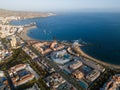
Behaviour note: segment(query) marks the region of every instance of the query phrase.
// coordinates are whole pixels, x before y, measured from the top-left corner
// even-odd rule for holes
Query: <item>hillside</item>
[[[52,13],[44,13],[36,12],[32,12],[18,11],[12,11],[8,10],[0,9],[0,17],[14,16],[20,16],[22,18],[34,18],[41,17],[45,17],[53,15]]]

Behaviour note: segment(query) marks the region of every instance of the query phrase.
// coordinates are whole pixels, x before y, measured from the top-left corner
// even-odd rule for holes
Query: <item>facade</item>
[[[66,50],[60,50],[62,51],[53,52],[51,55],[52,60],[57,63],[60,64],[64,64],[70,61],[71,60],[71,56],[68,54]]]
[[[108,82],[106,83],[105,84],[103,88],[100,90],[119,90],[120,84],[120,75],[118,74],[113,76],[112,76]]]
[[[30,72],[26,70],[27,66],[27,64],[19,64],[15,66],[10,68],[8,72],[15,87],[19,86],[20,85],[24,84],[29,81],[33,79],[35,77],[34,74],[33,74]],[[22,73],[22,74],[21,75],[21,73]]]
[[[75,56],[79,56],[79,54],[73,51],[74,50],[70,47],[68,47],[67,50],[69,53]]]
[[[50,50],[51,49],[54,51],[60,50],[64,48],[64,45],[60,44],[58,44],[58,42],[56,40],[52,42],[50,46]]]
[[[77,60],[76,62],[75,60],[73,64],[70,64],[70,67],[69,65],[70,69],[76,70],[74,69],[76,69],[83,65],[81,61]]]
[[[57,41],[53,41],[50,46],[51,49],[55,51],[56,49],[55,50],[55,45],[57,45]]]
[[[84,75],[81,71],[77,70],[75,70],[72,74],[73,77],[80,80],[81,79],[85,76]]]
[[[26,83],[34,78],[34,75],[33,74],[29,74],[27,75],[26,75],[21,78],[20,77],[20,81],[18,78],[12,78],[12,81],[15,87]]]
[[[3,71],[0,71],[0,90],[10,90],[10,88],[8,82],[8,81],[5,76]]]
[[[0,61],[1,61],[8,57],[12,55],[12,51],[10,47],[10,45],[7,45],[10,43],[6,43],[6,46],[1,43],[3,42],[0,42]]]
[[[33,50],[28,49],[30,48],[24,47],[21,49],[27,53],[25,54],[27,54],[33,59],[37,58],[38,56],[33,52],[31,51]]]
[[[90,60],[86,59],[83,59],[83,62],[87,65],[93,68],[94,69],[99,70],[97,71],[104,72],[105,70],[105,68],[99,64]]]
[[[32,41],[28,43],[33,43],[33,45],[32,46],[36,49],[42,54],[45,55],[51,53],[53,51],[55,51],[60,50],[64,48],[64,45],[58,44],[57,41],[49,42],[38,42],[34,43],[34,41]]]
[[[26,68],[27,65],[25,64],[19,64],[15,66],[10,68],[8,72],[10,76],[13,76],[13,74],[18,73],[16,72]]]
[[[59,76],[61,75],[57,73],[53,73],[52,75],[47,77],[46,79],[45,77],[45,81],[47,85],[47,86],[53,89],[55,89],[60,85],[66,81],[61,77],[63,76]]]
[[[0,71],[0,77],[4,77],[5,76],[3,71]]]
[[[92,82],[93,81],[99,77],[100,76],[100,72],[96,70],[93,70],[93,71],[89,73],[86,77],[86,79],[87,79]]]
[[[0,37],[3,38],[7,37],[8,36],[13,35],[17,32],[22,31],[22,28],[24,27],[20,26],[6,25],[0,24],[0,30],[1,28],[0,33],[1,36]]]
[[[15,36],[13,36],[10,42],[12,47],[12,48],[16,48],[17,46],[17,41]]]

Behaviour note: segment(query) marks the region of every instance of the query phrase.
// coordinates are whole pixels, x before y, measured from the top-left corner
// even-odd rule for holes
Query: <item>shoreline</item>
[[[102,61],[91,56],[84,52],[80,47],[77,47],[75,48],[76,52],[77,52],[82,56],[93,61],[105,66],[106,66],[112,69],[120,69],[120,66],[119,65],[111,64],[107,62]]]
[[[105,62],[101,60],[95,58],[89,55],[83,51],[80,47],[76,47],[75,49],[77,52],[79,54],[84,57],[89,59],[100,64],[108,67],[112,69],[120,69],[120,66],[115,64],[112,64],[108,62]],[[29,30],[36,28],[35,24],[34,26],[29,26],[23,27],[23,29],[20,34],[19,36],[24,40],[26,41],[29,40],[36,40],[38,39],[34,39],[28,36],[27,34]]]
[[[28,36],[27,34],[29,30],[36,28],[36,26],[25,26],[27,27],[23,27],[23,29],[20,34],[19,36],[24,40],[37,40],[35,39],[34,39]]]

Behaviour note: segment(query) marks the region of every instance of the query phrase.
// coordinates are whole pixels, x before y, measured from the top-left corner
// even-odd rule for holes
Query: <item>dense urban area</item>
[[[21,37],[21,35],[26,28],[29,29],[35,26],[35,22],[28,24],[16,26],[12,25],[9,24],[10,21],[15,20],[19,20],[22,18],[19,16],[9,16],[3,17],[4,16],[0,17],[0,90],[115,90],[120,88],[120,70],[119,66],[116,66],[97,61],[88,56],[83,53],[80,47],[84,46],[76,41],[74,42],[67,42],[54,40],[50,41],[41,41],[30,39],[32,40],[27,40],[23,37]]]

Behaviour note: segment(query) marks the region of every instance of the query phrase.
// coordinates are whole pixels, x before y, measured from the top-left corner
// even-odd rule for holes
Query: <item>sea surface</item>
[[[22,25],[33,22],[36,22],[37,26],[37,28],[36,29],[32,29],[26,34],[32,38],[39,40],[54,40],[52,39],[71,41],[75,40],[79,40],[81,42],[89,43],[87,44],[89,45],[82,47],[82,50],[88,54],[93,57],[109,63],[120,65],[120,13],[105,13],[100,12],[94,13],[90,12],[88,13],[84,12],[86,13],[59,13],[55,16],[53,16],[45,18],[40,18],[30,19],[18,21],[12,21],[11,24],[18,25]]]

